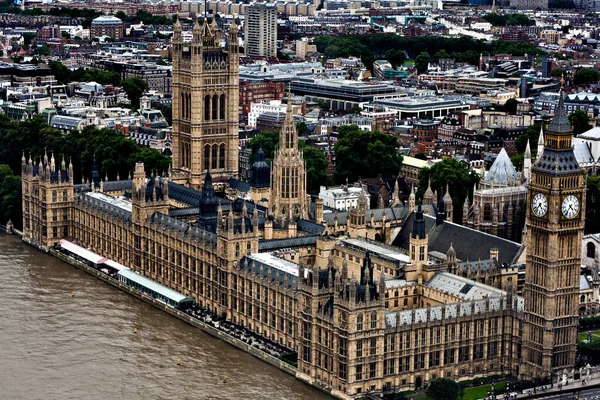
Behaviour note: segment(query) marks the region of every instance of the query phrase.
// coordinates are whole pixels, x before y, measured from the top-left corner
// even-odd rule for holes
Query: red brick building
[[[245,81],[240,82],[239,99],[239,107],[240,115],[245,119],[247,119],[251,104],[265,100],[279,100],[284,97],[285,93],[284,83],[278,82],[270,82],[252,83]]]

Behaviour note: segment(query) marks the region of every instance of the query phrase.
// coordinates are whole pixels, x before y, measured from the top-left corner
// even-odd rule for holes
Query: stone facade
[[[181,24],[177,21],[174,27],[173,44],[173,103],[173,171],[172,180],[196,188],[201,188],[205,172],[209,170],[216,181],[223,181],[238,175],[238,130],[239,108],[239,49],[237,41],[238,29],[234,20],[230,26],[228,50],[224,50],[220,44],[223,34],[214,21],[210,25],[205,21],[201,26],[197,20],[193,28],[193,38],[191,43],[183,43]]]
[[[544,149],[532,167],[526,212],[527,246],[526,278],[524,290],[525,304],[523,370],[519,373],[530,379],[551,380],[558,372],[575,364],[578,328],[581,249],[585,215],[581,210],[585,210],[586,173],[578,164],[573,153],[573,132],[564,108],[564,96],[562,92],[557,110],[544,135]]]

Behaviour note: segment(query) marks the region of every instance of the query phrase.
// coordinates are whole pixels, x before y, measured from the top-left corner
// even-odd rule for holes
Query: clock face
[[[580,205],[579,200],[575,195],[570,195],[565,197],[562,204],[562,213],[564,217],[570,219],[576,217],[578,214]]]
[[[545,216],[548,210],[548,203],[546,198],[543,194],[539,193],[532,198],[532,205],[531,205],[534,215],[541,217]]]

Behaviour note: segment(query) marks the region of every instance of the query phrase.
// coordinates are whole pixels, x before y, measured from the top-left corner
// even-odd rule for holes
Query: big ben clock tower
[[[576,161],[573,151],[573,132],[565,112],[563,91],[555,114],[546,131],[543,153],[539,156],[532,169],[528,195],[528,204],[526,216],[527,240],[526,275],[524,290],[524,350],[521,374],[523,379],[551,379],[556,376],[556,371],[573,367],[575,363],[578,328],[578,295],[580,282],[581,242],[584,225],[585,185],[585,173]]]

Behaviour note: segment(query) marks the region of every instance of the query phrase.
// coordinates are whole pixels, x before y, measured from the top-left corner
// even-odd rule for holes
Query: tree
[[[34,54],[42,56],[50,56],[51,54],[50,47],[46,43],[40,46],[37,46],[35,50],[34,49]]]
[[[335,145],[336,162],[335,171],[335,180],[341,183],[347,180],[353,182],[360,177],[375,177],[380,174],[385,178],[395,176],[399,173],[402,163],[402,157],[398,152],[398,142],[396,137],[379,132],[373,132],[363,131],[355,125],[339,126],[338,133],[338,140]]]
[[[122,86],[131,102],[132,107],[139,108],[140,104],[140,98],[147,89],[148,91],[148,86],[147,82],[142,79],[137,77],[127,79],[122,82]]]
[[[275,149],[279,141],[279,133],[276,131],[264,131],[257,135],[248,142],[248,145],[251,149],[250,163],[254,162],[256,153],[257,153],[261,146],[265,155],[265,159],[267,163],[271,162],[273,158]]]
[[[433,58],[435,59],[438,63],[440,59],[445,59],[449,58],[449,56],[447,52],[443,49],[435,53]]]
[[[419,174],[419,183],[416,197],[418,201],[422,201],[424,193],[429,185],[435,191],[440,195],[444,193],[447,187],[449,187],[453,208],[453,221],[460,222],[462,215],[462,207],[468,195],[472,195],[473,186],[478,182],[480,178],[478,173],[469,167],[467,163],[451,158],[447,158],[432,165],[431,167],[422,169]]]
[[[148,148],[144,148],[137,152],[133,154],[129,161],[129,165],[133,165],[137,162],[143,162],[147,174],[156,173],[160,175],[164,175],[168,170],[170,163],[169,157],[165,156],[155,149]]]
[[[404,51],[396,49],[391,49],[386,52],[386,58],[387,60],[392,66],[395,69],[402,66],[406,60],[406,56]]]
[[[599,79],[599,73],[597,70],[588,68],[582,68],[575,73],[574,77],[574,81],[575,85],[580,85],[593,83],[597,83]]]
[[[432,381],[427,389],[427,396],[432,400],[457,400],[459,393],[459,384],[452,379],[444,378],[439,378]]]
[[[422,160],[427,160],[427,157],[425,153],[423,152],[419,152],[415,154],[414,157],[415,158]]]
[[[309,135],[311,131],[310,130],[307,125],[304,121],[301,121],[297,123],[296,128],[297,128],[298,136],[305,136]]]
[[[319,149],[312,147],[307,144],[303,140],[299,140],[299,148],[303,153],[306,168],[307,186],[307,192],[311,194],[318,194],[321,185],[327,186],[331,184],[331,182],[325,171],[329,164],[329,160],[325,156],[325,154]]]
[[[589,117],[587,113],[583,110],[576,110],[575,112],[571,113],[568,117],[569,122],[573,129],[575,135],[578,135],[592,129],[592,127],[589,123]]]
[[[551,75],[552,77],[559,78],[564,77],[562,76],[566,75],[566,70],[562,68],[557,68],[552,70]]]
[[[21,227],[22,216],[21,207],[22,209],[21,186],[21,181],[20,177],[15,175],[9,166],[5,164],[0,164],[0,223],[5,224],[10,219],[17,227]]]
[[[516,99],[512,98],[511,98],[507,100],[504,106],[505,110],[511,115],[515,115],[517,110],[517,106],[519,103]]]
[[[24,45],[27,49],[28,48],[30,47],[35,36],[33,33],[27,32],[25,33],[22,34],[22,36],[24,41]]]
[[[417,70],[418,73],[421,74],[427,71],[429,62],[431,61],[431,58],[428,52],[421,52],[415,59],[415,66]]]
[[[528,127],[522,135],[518,136],[515,140],[515,145],[517,149],[518,153],[524,153],[528,142],[530,142],[530,146],[532,153],[532,157],[535,157],[537,149],[537,145],[540,133],[542,126],[541,124],[535,124]]]

